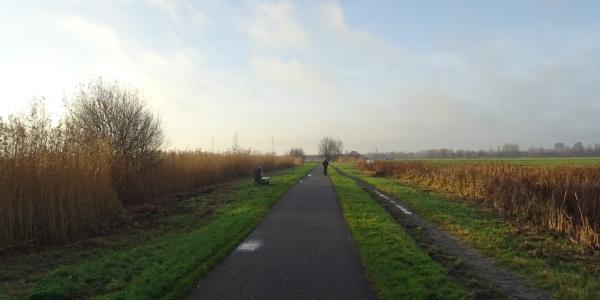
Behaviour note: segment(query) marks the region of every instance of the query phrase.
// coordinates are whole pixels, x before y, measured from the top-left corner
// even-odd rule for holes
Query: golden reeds
[[[7,122],[0,122],[0,247],[19,242],[26,241],[52,242],[65,240],[81,233],[98,230],[104,218],[114,214],[120,206],[110,180],[110,159],[109,150],[104,143],[100,142],[83,145],[71,143],[61,128],[52,126],[48,118],[42,113],[34,109],[26,118],[11,117]]]
[[[239,151],[223,152],[225,153],[213,153],[198,151],[173,151],[160,154],[159,164],[145,168],[126,177],[124,185],[127,189],[128,201],[134,202],[166,194],[195,188],[245,176],[251,176],[257,166],[262,166],[265,171],[271,171],[303,163],[296,158],[289,156],[264,155],[247,151]]]
[[[101,231],[109,220],[118,214],[124,203],[147,201],[159,196],[200,187],[243,176],[249,176],[257,166],[263,166],[267,171],[302,163],[298,159],[290,156],[261,155],[247,151],[238,151],[223,153],[208,153],[200,151],[159,152],[154,163],[135,166],[136,162],[115,163],[109,143],[99,140],[81,142],[79,138],[72,138],[71,131],[78,131],[68,125],[53,126],[45,113],[34,106],[29,116],[12,117],[5,121],[0,118],[0,248],[29,241],[37,243],[58,243],[74,239]],[[113,174],[123,175],[117,184]]]
[[[368,164],[364,161],[357,161],[358,166],[376,176],[389,176],[405,181],[470,198],[479,199],[487,203],[499,213],[518,215],[550,229],[567,234],[585,247],[600,248],[600,167],[593,166],[579,167],[566,166],[544,167],[528,167],[506,164],[488,163],[457,165],[435,165],[422,162],[406,162],[376,161]]]

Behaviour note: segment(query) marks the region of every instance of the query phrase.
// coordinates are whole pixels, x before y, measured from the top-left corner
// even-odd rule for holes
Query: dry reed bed
[[[274,170],[299,164],[299,160],[287,156],[283,157],[245,153],[172,152],[162,154],[159,163],[145,170],[126,176],[128,193],[124,198],[119,196],[111,181],[110,157],[100,150],[88,151],[43,151],[15,157],[5,157],[0,155],[0,233],[0,247],[26,241],[48,243],[59,243],[102,231],[109,220],[120,212],[124,202],[129,203],[139,203],[170,193],[188,190],[244,176],[250,176],[257,166],[264,166],[265,170]]]
[[[198,151],[162,152],[157,154],[153,164],[136,167],[134,162],[116,163],[107,144],[101,141],[81,143],[74,139],[67,125],[53,126],[48,118],[43,113],[33,111],[28,117],[13,117],[6,121],[0,120],[0,248],[25,242],[44,243],[58,243],[83,237],[106,229],[106,223],[120,212],[124,204],[149,200],[162,195],[197,188],[231,179],[251,175],[256,166],[262,166],[268,171],[292,166],[301,163],[298,158],[287,156],[260,155],[249,151],[236,151],[224,153],[209,153]],[[118,187],[115,180],[115,174],[119,174]]]
[[[480,199],[502,214],[518,215],[553,230],[567,234],[585,247],[600,248],[600,167],[593,166],[585,167],[559,166],[542,168],[488,163],[461,165],[436,165],[420,162],[403,162],[377,161],[367,164],[363,159],[356,163],[362,170],[366,170],[375,176],[395,177],[401,180],[470,198]]]
[[[213,153],[198,151],[172,151],[161,154],[157,165],[126,176],[127,183],[125,185],[129,190],[127,202],[132,203],[143,201],[154,197],[176,192],[188,190],[246,176],[251,176],[258,166],[262,166],[265,172],[302,164],[301,158],[286,156],[263,155],[247,151],[236,151],[221,153]]]

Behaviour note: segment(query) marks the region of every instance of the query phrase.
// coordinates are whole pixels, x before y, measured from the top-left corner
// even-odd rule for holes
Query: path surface
[[[331,181],[321,173],[321,167],[316,167],[310,174],[292,188],[279,202],[242,244],[212,270],[208,274],[186,299],[376,299],[375,295],[364,274],[351,237],[343,218]]]

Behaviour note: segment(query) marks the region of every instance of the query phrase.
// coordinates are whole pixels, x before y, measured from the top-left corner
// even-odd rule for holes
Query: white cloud
[[[173,147],[188,148],[210,145],[210,137],[215,137],[218,150],[230,146],[234,132],[239,132],[241,144],[263,150],[270,150],[270,136],[274,135],[280,147],[302,146],[310,153],[319,137],[326,134],[342,138],[352,148],[369,151],[377,144],[382,148],[416,150],[427,147],[487,147],[489,143],[512,141],[541,145],[571,136],[594,143],[600,107],[597,70],[600,63],[600,48],[594,31],[554,40],[553,47],[541,47],[534,41],[520,40],[512,35],[468,37],[463,45],[453,44],[430,48],[394,40],[350,22],[339,3],[275,1],[238,4],[202,4],[198,2],[149,0],[149,6],[135,7],[128,2],[97,4],[100,14],[81,5],[58,8],[51,4],[36,10],[23,4],[23,15],[0,12],[0,51],[1,113],[16,111],[12,98],[23,104],[31,95],[46,95],[52,102],[53,110],[61,104],[63,94],[69,94],[78,82],[100,75],[139,88],[162,117]],[[149,30],[144,22],[165,22]]]
[[[353,29],[347,23],[342,9],[339,4],[335,3],[320,4],[319,12],[322,22],[328,27],[338,34],[339,37],[345,42],[355,46],[362,46],[386,48],[389,50],[390,46],[386,41],[371,34],[365,31]]]
[[[205,12],[200,9],[195,5],[194,1],[186,1],[164,0],[146,0],[149,6],[155,8],[164,12],[170,16],[173,21],[180,25],[187,23],[198,25],[206,23],[209,18]]]
[[[252,59],[252,66],[258,80],[265,82],[273,89],[277,89],[283,94],[287,94],[287,97],[294,97],[303,96],[309,101],[322,101],[331,100],[335,93],[335,84],[317,69],[309,65],[300,62],[296,60],[285,61],[278,58],[256,57]]]
[[[278,49],[296,49],[306,47],[310,41],[309,35],[297,18],[293,2],[287,1],[281,1],[279,2],[268,2],[255,5],[252,10],[251,18],[241,25],[242,30],[246,32],[255,44],[265,47],[270,47]]]

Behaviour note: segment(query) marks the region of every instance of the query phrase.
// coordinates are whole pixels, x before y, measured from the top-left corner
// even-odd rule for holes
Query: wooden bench
[[[254,177],[254,182],[257,184],[264,185],[268,185],[270,182],[270,178],[268,177],[263,176],[263,167],[259,167],[255,170]]]

